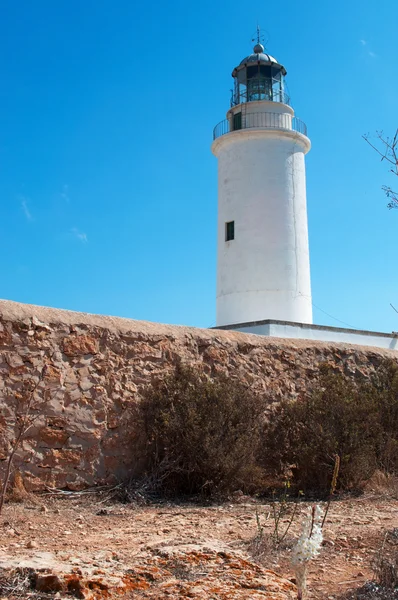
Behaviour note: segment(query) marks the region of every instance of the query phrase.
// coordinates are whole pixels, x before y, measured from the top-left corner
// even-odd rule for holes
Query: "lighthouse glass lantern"
[[[270,55],[264,52],[264,47],[260,44],[256,44],[251,55],[242,60],[232,73],[234,80],[234,89],[231,104],[232,106],[240,104],[244,102],[259,101],[268,101],[281,102],[289,104],[289,100],[284,88],[284,76],[287,74],[285,68],[281,65]]]

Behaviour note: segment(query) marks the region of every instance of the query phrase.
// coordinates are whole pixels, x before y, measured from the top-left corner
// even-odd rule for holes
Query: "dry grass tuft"
[[[29,569],[22,569],[18,568],[8,572],[3,572],[0,576],[0,596],[9,599],[27,598],[29,593],[29,597],[33,597],[39,598],[39,596],[31,596],[30,592],[32,592],[34,572]]]
[[[394,528],[385,534],[381,547],[373,563],[374,577],[374,581],[368,582],[359,589],[348,592],[341,600],[398,600],[398,528]]]
[[[378,584],[384,588],[391,590],[398,590],[398,528],[395,528],[390,531],[386,532],[381,548],[375,559],[373,567],[375,575],[375,579]]]
[[[393,498],[398,499],[398,476],[389,474],[379,470],[377,470],[373,475],[366,485],[365,490],[381,496],[389,497]]]

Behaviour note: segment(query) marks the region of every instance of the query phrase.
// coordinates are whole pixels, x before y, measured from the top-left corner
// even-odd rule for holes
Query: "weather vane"
[[[259,44],[263,45],[265,47],[268,41],[268,35],[266,38],[265,33],[262,32],[260,27],[258,23],[257,25],[256,32],[252,39],[252,42],[256,42],[258,46]]]

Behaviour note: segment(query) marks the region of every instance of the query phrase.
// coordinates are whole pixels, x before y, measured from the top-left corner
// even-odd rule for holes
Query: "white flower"
[[[310,508],[303,523],[302,532],[292,553],[292,560],[293,564],[299,564],[306,563],[316,556],[317,556],[323,540],[321,524],[322,512],[318,504],[315,506]]]

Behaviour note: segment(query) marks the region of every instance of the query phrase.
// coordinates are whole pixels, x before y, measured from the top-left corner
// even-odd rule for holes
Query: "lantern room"
[[[289,98],[285,91],[284,77],[286,74],[286,70],[275,58],[264,52],[264,46],[258,42],[253,49],[253,53],[242,60],[240,64],[233,70],[232,75],[234,79],[234,89],[232,93],[231,106],[235,106],[242,103],[256,101],[271,101],[289,104]]]

